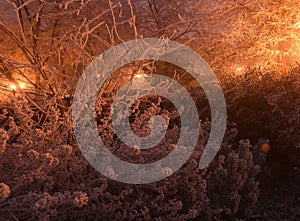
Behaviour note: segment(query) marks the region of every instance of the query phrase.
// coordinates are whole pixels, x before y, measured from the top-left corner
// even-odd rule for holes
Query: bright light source
[[[241,67],[237,67],[236,70],[236,72],[241,72],[243,69]]]
[[[143,78],[145,76],[141,74],[137,74],[133,77],[138,78]]]
[[[22,90],[23,89],[25,88],[25,84],[24,83],[20,83],[19,86]]]
[[[16,90],[17,88],[15,84],[11,84],[10,87],[12,90]]]

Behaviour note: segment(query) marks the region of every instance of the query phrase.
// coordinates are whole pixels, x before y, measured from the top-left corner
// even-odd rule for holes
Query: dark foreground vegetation
[[[199,170],[197,166],[211,127],[209,119],[203,119],[201,132],[202,136],[192,157],[181,169],[166,179],[155,183],[142,185],[131,185],[109,180],[93,169],[83,157],[73,137],[69,103],[64,96],[48,98],[46,105],[47,112],[38,109],[22,95],[11,97],[11,101],[1,105],[1,156],[1,190],[0,214],[3,220],[11,219],[78,220],[92,219],[105,220],[298,220],[300,215],[299,206],[299,192],[300,167],[298,159],[300,155],[299,144],[299,117],[298,113],[300,93],[297,87],[300,81],[300,69],[296,66],[289,75],[277,78],[275,73],[262,73],[257,70],[249,70],[246,74],[239,77],[229,77],[221,80],[228,106],[228,122],[226,134],[220,151],[207,169]],[[178,136],[178,113],[166,100],[150,97],[144,99],[139,103],[131,121],[135,131],[143,132],[139,120],[146,120],[149,115],[161,113],[170,118],[169,128],[165,138],[157,147],[138,155],[133,149],[121,144],[114,136],[108,112],[111,100],[106,98],[99,98],[100,104],[96,110],[99,131],[108,148],[119,157],[138,162],[150,161],[162,157],[173,148]],[[201,97],[193,97],[199,102],[205,103],[205,96],[197,95]],[[264,151],[261,146],[270,144],[271,151]],[[163,172],[168,172],[166,167]],[[109,168],[113,174],[113,168]]]
[[[237,220],[300,220],[300,68],[299,64],[300,42],[299,32],[300,26],[299,14],[300,2],[293,0],[253,0],[184,0],[125,0],[116,1],[94,0],[1,0],[0,7],[0,220],[158,220]],[[91,166],[82,155],[74,136],[71,117],[74,92],[78,79],[91,61],[104,51],[126,41],[148,37],[170,39],[190,47],[205,59],[215,72],[223,89],[227,105],[227,128],[222,145],[217,155],[207,168],[199,171],[198,163],[210,133],[211,126],[210,111],[206,97],[198,83],[178,67],[147,60],[131,64],[116,71],[101,90],[96,105],[95,116],[99,133],[107,148],[115,155],[124,160],[137,163],[152,162],[165,156],[172,151],[176,151],[176,144],[180,135],[180,115],[172,103],[166,99],[155,95],[143,97],[133,105],[129,120],[133,131],[142,136],[149,134],[148,119],[157,113],[166,119],[168,128],[166,135],[156,147],[143,151],[125,145],[117,137],[111,123],[110,108],[115,95],[120,86],[138,74],[147,74],[157,73],[171,77],[183,85],[193,98],[198,109],[201,125],[197,147],[188,162],[168,178],[151,184],[133,185],[116,182],[105,177]],[[117,172],[113,165],[106,169],[113,175]],[[170,168],[162,167],[161,173],[171,174]]]

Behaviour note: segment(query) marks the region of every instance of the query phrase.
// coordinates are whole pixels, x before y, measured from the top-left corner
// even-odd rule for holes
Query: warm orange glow
[[[237,67],[236,70],[236,72],[241,72],[243,69],[241,67]]]
[[[25,88],[25,84],[24,83],[20,83],[19,86],[22,90],[23,89]]]
[[[262,150],[264,153],[268,153],[269,152],[271,148],[269,144],[264,143],[263,145],[262,143]]]
[[[235,74],[242,74],[244,69],[243,67],[239,66],[237,66],[237,65],[233,67],[234,69]]]
[[[145,76],[142,74],[137,74],[133,77],[138,78],[143,78]]]
[[[16,90],[17,88],[15,84],[11,84],[10,87],[12,90]]]
[[[10,85],[10,89],[13,90],[17,90],[18,89],[16,85],[12,83]],[[24,89],[25,89],[26,85],[25,87],[25,83],[20,83],[19,86],[19,88]]]

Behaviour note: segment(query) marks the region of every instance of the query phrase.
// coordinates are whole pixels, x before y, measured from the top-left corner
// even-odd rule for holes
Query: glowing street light
[[[12,83],[10,85],[10,89],[14,91],[16,91],[18,89],[16,85]],[[20,89],[25,89],[25,87],[26,87],[24,83],[20,83],[19,86]]]
[[[243,68],[240,67],[236,68],[237,73],[238,72],[241,72],[243,70],[241,69]]]
[[[139,79],[144,77],[144,75],[142,74],[136,74],[134,77]]]
[[[21,89],[25,89],[25,84],[24,83],[20,83],[19,86]]]
[[[16,90],[17,88],[15,84],[11,84],[10,87],[12,90]]]

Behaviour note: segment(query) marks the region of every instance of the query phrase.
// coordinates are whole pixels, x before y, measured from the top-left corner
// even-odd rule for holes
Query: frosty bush
[[[0,183],[0,198],[1,200],[4,199],[8,198],[10,194],[10,187],[7,185],[3,183]]]
[[[66,89],[73,89],[84,68],[98,55],[105,50],[112,47],[121,42],[146,37],[153,37],[166,38],[182,42],[190,46],[209,62],[211,67],[220,74],[237,69],[244,69],[258,67],[278,69],[286,73],[290,66],[299,60],[299,28],[300,20],[298,10],[300,2],[291,0],[285,1],[272,0],[267,2],[262,0],[256,1],[243,0],[239,1],[223,1],[219,0],[207,1],[202,0],[192,1],[182,1],[172,0],[166,4],[160,0],[104,1],[89,0],[75,1],[31,1],[16,0],[12,1],[4,1],[1,6],[0,25],[1,40],[0,51],[0,92],[9,92],[11,83],[16,90],[21,89],[21,84],[29,91],[35,95],[55,95]]]
[[[217,219],[226,219],[236,217],[250,217],[254,212],[257,199],[259,195],[257,175],[259,170],[259,165],[254,165],[250,145],[236,144],[236,130],[234,125],[229,124],[225,140],[218,155],[207,170],[198,171],[198,163],[209,134],[210,120],[202,121],[201,139],[191,159],[178,171],[168,178],[159,182],[145,185],[131,185],[119,183],[105,178],[87,163],[78,149],[72,133],[69,108],[61,105],[64,101],[63,97],[49,98],[49,102],[43,101],[46,108],[39,110],[24,97],[12,98],[11,102],[1,105],[3,126],[2,133],[7,135],[6,151],[0,155],[0,167],[4,172],[0,172],[0,180],[7,184],[2,185],[2,195],[5,200],[0,203],[1,218],[11,219],[11,214],[19,219],[41,219],[45,220],[82,219],[93,219],[97,217],[108,220],[151,220],[170,219],[181,220],[220,217]],[[169,121],[169,129],[161,145],[147,152],[142,151],[138,156],[133,149],[125,149],[114,136],[109,117],[104,117],[109,113],[109,109],[102,109],[101,115],[95,115],[99,124],[99,132],[110,150],[120,157],[137,162],[151,161],[163,156],[176,147],[176,138],[178,134],[178,113],[167,101],[150,97],[146,98],[137,105],[132,120],[134,130],[143,132],[143,129],[139,129],[140,123],[152,115],[162,113]],[[163,168],[167,174],[169,168]]]
[[[283,73],[287,73],[291,65],[299,61],[300,43],[300,19],[298,9],[300,5],[299,1],[289,0],[284,1],[276,0],[267,1],[261,0],[254,1],[248,0],[242,0],[238,1],[232,0],[227,1],[217,0],[210,1],[202,0],[193,0],[183,1],[171,0],[166,5],[163,1],[155,0],[132,1],[136,4],[137,23],[140,33],[146,36],[164,37],[183,42],[194,48],[202,57],[206,59],[212,68],[219,73],[222,74],[241,68],[242,69],[261,67],[269,70],[274,69]]]
[[[248,138],[253,142],[257,141],[260,137],[265,137],[269,138],[273,153],[277,153],[282,156],[281,159],[286,158],[285,163],[299,166],[298,158],[300,153],[298,148],[299,142],[299,98],[300,66],[296,65],[290,70],[288,75],[283,76],[276,72],[264,72],[259,69],[249,69],[244,75],[234,76],[224,76],[222,80],[227,100],[229,119],[233,121],[239,122],[237,127],[239,131],[239,138]]]
[[[8,141],[9,137],[6,131],[0,128],[0,153],[3,153],[5,151],[6,147],[7,139]]]
[[[287,148],[292,151],[291,162],[299,166],[299,84],[300,68],[295,66],[286,77],[276,71],[268,72],[246,67],[259,66],[268,69],[281,69],[285,66],[284,57],[289,57],[299,50],[290,47],[288,41],[292,40],[299,44],[297,36],[299,16],[299,3],[291,0],[285,1],[180,1],[173,0],[166,4],[162,1],[154,0],[125,2],[84,0],[31,1],[16,0],[1,2],[0,7],[0,76],[0,219],[41,220],[92,220],[96,218],[107,220],[229,220],[252,218],[255,213],[259,190],[258,172],[265,167],[253,149],[260,151],[259,137],[268,137],[272,148],[283,151]],[[181,169],[165,180],[145,185],[126,185],[107,179],[90,166],[83,157],[74,139],[71,117],[72,96],[77,80],[86,66],[101,52],[121,42],[141,37],[162,37],[180,41],[192,47],[204,57],[220,75],[228,105],[229,120],[227,129],[222,147],[207,169],[199,171],[197,166],[210,132],[210,120],[202,120],[199,142],[192,157]],[[123,77],[132,78],[137,70],[154,65],[155,61],[147,61],[148,65],[134,65],[114,75],[105,86],[106,91],[97,102],[95,113],[99,134],[109,150],[121,159],[137,163],[150,162],[163,157],[176,148],[180,127],[179,113],[167,100],[150,97],[143,98],[135,104],[129,117],[133,131],[142,136],[149,134],[148,124],[143,123],[156,114],[161,114],[168,123],[168,131],[160,145],[148,151],[124,145],[115,135],[109,114],[111,100],[119,86],[112,79],[123,81]],[[203,93],[193,86],[193,82],[190,78],[186,86],[196,102],[201,117],[210,115]],[[165,166],[161,171],[169,175],[172,171]],[[171,72],[175,77],[181,78],[176,72]],[[113,167],[107,167],[110,172],[114,173]],[[25,90],[19,83],[25,83]],[[166,68],[158,71],[169,72]]]

